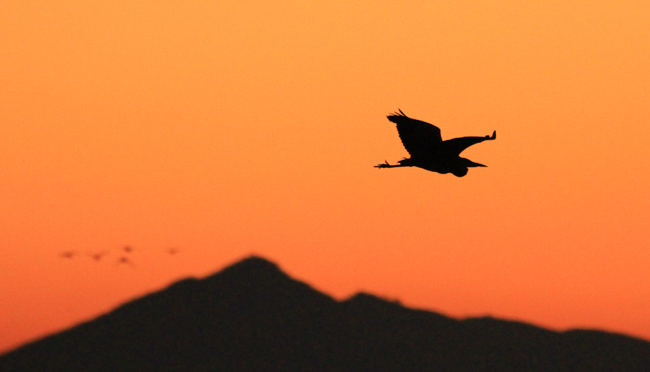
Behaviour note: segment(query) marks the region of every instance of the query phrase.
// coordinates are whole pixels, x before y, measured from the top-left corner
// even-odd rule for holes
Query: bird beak
[[[465,163],[464,165],[468,167],[487,167],[487,166],[482,164],[476,163],[468,159],[465,159]]]

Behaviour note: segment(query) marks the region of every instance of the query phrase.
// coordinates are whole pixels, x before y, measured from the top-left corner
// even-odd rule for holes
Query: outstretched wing
[[[397,112],[387,116],[388,120],[396,124],[399,136],[406,150],[410,153],[412,157],[429,157],[436,153],[442,142],[441,134],[439,128],[426,122],[410,118],[404,114],[400,109],[398,114]]]
[[[442,145],[444,153],[449,156],[457,156],[461,153],[467,148],[475,144],[482,142],[486,140],[494,140],[496,137],[496,132],[495,130],[491,136],[480,137],[474,136],[456,138],[444,141]]]

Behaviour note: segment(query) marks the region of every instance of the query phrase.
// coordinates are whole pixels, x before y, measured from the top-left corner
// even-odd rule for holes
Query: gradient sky
[[[621,332],[650,339],[650,103],[650,2],[644,1],[388,1],[249,1],[36,0],[0,1],[0,351],[91,318],[185,276],[205,276],[253,253],[274,261],[292,276],[340,299],[361,290],[458,317],[487,315],[530,322],[555,329],[586,327]],[[386,115],[400,107],[407,115],[439,125],[444,139],[497,132],[497,140],[473,146],[463,155],[489,168],[473,168],[463,179],[413,168],[373,169],[385,159],[392,163],[407,155]],[[131,244],[133,266],[117,264],[120,247]],[[105,250],[111,253],[97,263],[85,255]],[[58,256],[69,249],[83,254],[70,260]],[[176,256],[164,251],[177,246]]]

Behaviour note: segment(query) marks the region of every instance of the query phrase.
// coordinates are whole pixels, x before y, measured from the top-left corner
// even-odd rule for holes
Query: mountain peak
[[[281,273],[283,273],[278,266],[274,263],[266,259],[259,256],[252,255],[248,257],[229,266],[222,271],[222,273],[227,271],[250,272]]]
[[[228,282],[237,287],[244,285],[251,286],[267,287],[270,285],[276,285],[280,283],[285,283],[293,281],[274,263],[258,256],[250,256],[242,260],[228,266],[221,271],[210,276],[204,279],[204,283]]]

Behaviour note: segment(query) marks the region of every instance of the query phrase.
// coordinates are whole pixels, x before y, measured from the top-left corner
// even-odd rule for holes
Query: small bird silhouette
[[[75,251],[63,251],[59,256],[63,258],[70,259],[74,258],[73,257],[78,255],[79,254]]]
[[[496,130],[491,136],[477,137],[463,137],[442,141],[441,133],[439,128],[429,123],[411,118],[400,111],[387,116],[388,120],[396,124],[399,136],[405,148],[412,157],[400,160],[398,165],[392,165],[387,162],[374,166],[378,168],[389,168],[411,166],[419,167],[426,170],[443,174],[451,173],[458,177],[466,176],[469,167],[486,167],[485,165],[473,162],[468,159],[459,156],[466,148],[483,141],[496,139]]]
[[[116,263],[117,265],[124,264],[131,265],[129,266],[135,267],[135,266],[131,260],[127,257],[125,256],[119,257]]]
[[[174,248],[170,248],[166,251],[171,255],[174,255],[178,253],[178,249]]]
[[[100,261],[103,257],[104,256],[108,254],[108,252],[106,251],[101,251],[103,252],[93,253],[88,253],[89,256],[96,261]]]
[[[134,251],[134,248],[131,246],[127,245],[123,247],[123,251],[127,253],[130,253]]]

